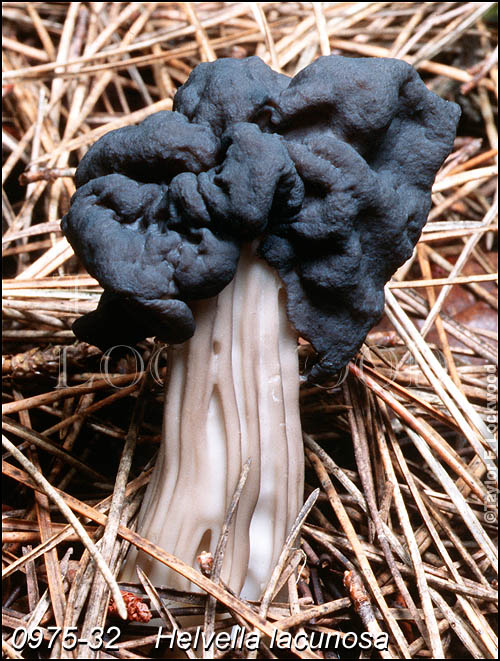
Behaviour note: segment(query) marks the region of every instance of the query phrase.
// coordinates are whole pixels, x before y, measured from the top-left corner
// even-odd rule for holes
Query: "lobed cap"
[[[316,379],[327,377],[348,363],[383,312],[385,282],[410,257],[431,207],[431,188],[436,172],[452,148],[460,108],[429,91],[415,70],[403,61],[391,59],[321,57],[292,78],[274,72],[256,56],[241,60],[225,59],[198,65],[174,98],[174,111],[154,114],[140,124],[110,132],[100,139],[83,158],[76,172],[77,190],[61,226],[88,270],[106,290],[97,309],[73,324],[76,335],[104,349],[115,344],[129,344],[151,335],[174,344],[189,339],[196,329],[188,302],[217,295],[234,277],[242,242],[258,239],[260,256],[277,269],[287,288],[287,316],[301,335],[310,340],[320,357],[310,377]]]

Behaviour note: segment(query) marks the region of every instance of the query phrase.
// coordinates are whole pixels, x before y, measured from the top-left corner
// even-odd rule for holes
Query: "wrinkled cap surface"
[[[320,358],[310,377],[318,380],[340,370],[356,352],[384,309],[384,284],[411,255],[431,207],[430,191],[436,172],[451,150],[461,110],[428,90],[413,67],[400,60],[322,56],[292,78],[274,72],[256,56],[241,60],[225,59],[198,65],[174,98],[174,111],[154,114],[140,124],[112,131],[95,143],[82,160],[76,172],[77,190],[61,226],[88,270],[106,290],[96,311],[74,322],[76,336],[106,349],[113,345],[132,343],[153,335],[167,342],[180,343],[192,337],[196,327],[188,302],[217,295],[234,277],[242,242],[259,240],[259,255],[277,269],[287,288],[287,316],[301,335],[311,341]]]

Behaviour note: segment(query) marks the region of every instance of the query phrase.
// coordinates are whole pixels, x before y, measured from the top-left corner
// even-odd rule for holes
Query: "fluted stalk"
[[[250,245],[242,251],[236,275],[231,282],[217,297],[194,303],[196,331],[190,342],[170,347],[168,359],[169,378],[167,383],[161,450],[141,509],[138,529],[141,534],[194,567],[197,556],[203,549],[214,552],[228,507],[244,463],[250,456],[251,468],[233,522],[224,559],[222,578],[233,590],[247,598],[258,598],[269,578],[288,532],[302,504],[304,464],[298,399],[299,383],[296,334],[287,318],[285,289],[277,273],[255,254]],[[194,589],[187,580],[134,548],[129,554],[122,576],[133,580],[136,562],[144,569],[155,584],[177,589]]]

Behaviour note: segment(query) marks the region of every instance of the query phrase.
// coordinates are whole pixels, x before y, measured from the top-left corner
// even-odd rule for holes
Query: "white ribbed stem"
[[[197,332],[189,342],[170,348],[162,447],[141,509],[138,532],[194,567],[200,550],[214,551],[226,513],[243,465],[249,456],[252,461],[249,475],[234,518],[223,565],[222,578],[235,592],[256,600],[269,579],[288,532],[302,504],[304,463],[298,400],[299,384],[296,334],[287,319],[285,288],[276,272],[254,254],[251,245],[242,250],[236,276],[218,297],[193,304]],[[144,569],[153,583],[177,589],[194,589],[187,580],[142,553],[131,550],[121,578],[134,580],[136,562]]]

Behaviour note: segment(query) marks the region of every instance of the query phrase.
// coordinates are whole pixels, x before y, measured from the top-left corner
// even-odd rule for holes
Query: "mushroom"
[[[251,457],[250,473],[238,506],[224,560],[222,579],[235,591],[248,598],[258,598],[273,569],[289,529],[302,504],[304,464],[298,401],[297,333],[310,341],[318,357],[307,378],[325,382],[354,356],[383,311],[385,282],[410,256],[431,208],[430,191],[436,172],[452,148],[460,108],[431,93],[411,66],[396,59],[319,57],[293,78],[274,72],[257,57],[198,64],[174,98],[174,111],[154,114],[140,124],[110,132],[100,139],[83,158],[76,172],[77,190],[61,226],[78,256],[105,289],[97,309],[74,322],[75,335],[104,349],[154,336],[170,344],[162,445],[139,515],[138,532],[193,566],[200,550],[214,550],[242,465]],[[138,563],[154,582],[179,589],[191,587],[187,580],[132,549],[122,575],[131,578]]]

